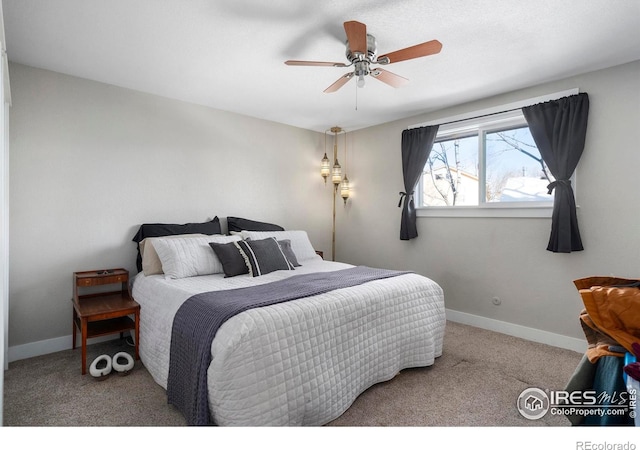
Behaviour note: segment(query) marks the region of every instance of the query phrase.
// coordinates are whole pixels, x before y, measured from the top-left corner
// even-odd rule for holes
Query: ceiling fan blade
[[[344,22],[344,27],[349,45],[349,47],[352,53],[360,53],[366,55],[367,53],[367,36],[366,25],[362,23],[355,21]]]
[[[348,65],[343,63],[337,62],[310,61],[288,60],[284,62],[286,65],[297,66],[316,66],[339,67],[348,67]]]
[[[427,42],[403,49],[382,55],[377,58],[377,62],[383,64],[388,64],[411,59],[427,56],[439,53],[443,45],[437,40],[433,40]]]
[[[336,91],[342,87],[344,85],[354,76],[354,72],[349,72],[345,74],[326,89],[323,91],[326,93],[331,93]]]
[[[379,80],[393,87],[397,88],[402,86],[408,83],[409,81],[408,79],[388,71],[380,68],[375,68],[371,70],[370,75]]]

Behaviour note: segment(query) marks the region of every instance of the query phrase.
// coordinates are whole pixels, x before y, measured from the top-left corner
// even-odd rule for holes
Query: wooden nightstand
[[[73,349],[76,349],[76,341],[77,329],[81,330],[82,348],[82,375],[86,374],[87,369],[86,352],[86,343],[88,338],[118,333],[122,339],[124,331],[135,330],[135,360],[139,359],[139,321],[140,305],[132,299],[129,289],[129,274],[127,270],[118,268],[105,270],[74,272],[73,277],[74,284],[73,291]],[[121,283],[120,289],[116,291],[80,294],[84,288],[90,288]],[[134,319],[128,317],[133,315]]]

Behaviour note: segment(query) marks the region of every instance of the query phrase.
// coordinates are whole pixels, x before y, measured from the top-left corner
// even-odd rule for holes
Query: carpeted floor
[[[580,361],[582,354],[528,341],[448,321],[443,354],[432,367],[404,370],[390,381],[378,384],[365,391],[344,414],[327,425],[339,427],[374,426],[390,427],[411,426],[527,427],[536,426],[571,426],[567,418],[549,415],[535,422],[522,417],[516,409],[518,395],[526,388],[563,389]],[[184,426],[185,422],[179,412],[167,403],[165,390],[155,383],[139,360],[127,376],[111,375],[103,381],[96,381],[89,375],[80,375],[80,350],[76,349],[10,363],[4,377],[4,425],[9,427],[28,426],[148,426],[159,427]],[[88,348],[88,363],[100,354],[134,350],[123,341],[117,340],[93,345]]]

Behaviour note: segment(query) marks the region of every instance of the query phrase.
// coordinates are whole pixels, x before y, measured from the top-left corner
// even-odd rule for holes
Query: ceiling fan
[[[325,93],[335,92],[347,83],[351,78],[357,77],[357,87],[363,87],[365,83],[365,76],[369,75],[393,87],[400,87],[410,80],[378,67],[371,67],[372,64],[386,65],[398,62],[436,54],[440,52],[442,45],[438,40],[433,40],[382,55],[377,57],[377,43],[375,37],[367,33],[365,24],[355,21],[348,21],[343,23],[347,38],[346,45],[346,57],[350,63],[314,61],[287,60],[285,64],[293,66],[311,66],[344,67],[354,66],[354,70],[346,73],[326,89]]]

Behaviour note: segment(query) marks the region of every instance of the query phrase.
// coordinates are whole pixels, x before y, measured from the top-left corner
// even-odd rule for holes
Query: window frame
[[[434,125],[441,123],[434,145],[438,142],[476,133],[481,141],[487,131],[495,132],[499,130],[528,125],[520,108],[528,105],[556,99],[577,93],[579,89],[575,88],[569,90],[543,96],[468,114],[425,123],[416,126]],[[549,202],[491,202],[481,201],[479,205],[467,206],[422,206],[422,189],[423,177],[421,176],[415,189],[416,217],[502,217],[525,218],[552,218],[554,194],[551,194]],[[486,151],[480,151],[481,145],[479,141],[479,150],[478,155],[480,179],[484,181],[486,170]],[[486,187],[483,181],[479,187],[479,201],[486,198]],[[576,187],[576,175],[574,171],[571,181],[575,193]]]

